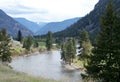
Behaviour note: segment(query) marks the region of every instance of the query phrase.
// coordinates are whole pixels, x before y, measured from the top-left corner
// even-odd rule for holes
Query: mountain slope
[[[71,19],[65,20],[61,22],[52,22],[47,24],[40,29],[36,34],[36,35],[40,35],[45,34],[49,31],[54,32],[52,33],[57,32],[63,30],[72,24],[78,21],[80,18],[75,18]]]
[[[17,36],[18,31],[21,30],[23,36],[32,35],[32,32],[29,30],[24,26],[16,21],[11,17],[6,14],[5,12],[0,9],[0,31],[3,27],[4,28],[6,29],[8,34],[10,34],[10,35],[15,37],[16,36]]]
[[[106,7],[110,0],[99,0],[99,1],[95,6],[94,10],[92,11],[84,17],[81,19],[76,23],[72,25],[68,28],[60,32],[55,33],[54,36],[58,37],[59,36],[69,37],[74,36],[79,36],[79,34],[80,30],[84,28],[93,35],[97,35],[95,34],[98,33],[100,30],[100,18],[103,14],[104,15]],[[120,5],[120,0],[113,0],[114,6],[115,6],[115,10],[116,12],[120,12],[120,7],[119,3]]]
[[[24,18],[13,18],[20,23],[25,26],[34,33],[38,31],[39,29],[45,25],[44,23],[40,23],[38,24],[34,22],[28,20]]]

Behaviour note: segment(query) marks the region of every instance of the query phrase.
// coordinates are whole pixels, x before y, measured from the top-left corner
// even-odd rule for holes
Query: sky
[[[7,13],[9,15],[15,18],[18,17],[26,18],[26,19],[36,22],[50,22],[61,21],[63,20],[72,18],[77,17],[82,17],[84,16],[94,9],[95,4],[99,1],[97,0],[0,0],[0,9],[1,9]]]

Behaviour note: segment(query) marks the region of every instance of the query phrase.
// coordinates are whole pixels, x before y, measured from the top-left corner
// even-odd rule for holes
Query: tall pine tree
[[[80,54],[78,55],[80,60],[83,60],[84,61],[84,65],[86,65],[88,60],[89,55],[90,57],[92,47],[91,43],[89,39],[89,35],[87,31],[84,29],[80,32],[79,44],[80,44],[79,50],[80,48]]]
[[[74,37],[72,40],[73,50],[74,54],[72,56],[73,60],[72,58],[72,64],[73,62],[74,57],[75,58],[77,53],[76,48],[76,42]]]
[[[74,39],[69,39],[67,42],[62,44],[61,49],[61,59],[70,65],[71,65],[72,62],[73,64],[73,60],[76,56],[76,52],[75,41]]]
[[[47,35],[46,42],[46,44],[47,50],[51,50],[52,48],[53,41],[52,32],[49,31]]]
[[[93,52],[93,55],[91,55],[90,60],[90,61],[86,67],[88,76],[96,79],[100,79],[103,82],[120,82],[120,34],[119,36],[120,32],[120,18],[115,15],[112,2],[110,2],[107,7],[105,15],[101,18],[101,31],[99,35],[97,43],[92,52]]]
[[[29,52],[30,50],[30,49],[33,43],[33,37],[31,36],[29,36],[25,38],[23,42],[23,48],[26,48]]]
[[[61,59],[66,62],[66,46],[64,42],[61,46]]]
[[[22,34],[20,30],[18,31],[17,40],[21,42],[22,40]]]

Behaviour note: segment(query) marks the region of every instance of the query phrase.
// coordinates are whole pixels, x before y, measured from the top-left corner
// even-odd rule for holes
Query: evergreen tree
[[[64,42],[61,46],[61,59],[66,62],[66,46]]]
[[[76,43],[74,37],[72,40],[73,48],[74,55],[73,53],[72,58],[75,58],[76,56],[77,51],[76,50]],[[73,60],[72,61],[73,63]]]
[[[36,40],[34,43],[34,47],[36,48],[39,47],[39,44]]]
[[[73,42],[71,38],[67,43],[66,46],[66,52],[67,56],[66,54],[66,59],[69,64],[70,66],[74,58],[72,57],[75,55]]]
[[[8,36],[5,29],[2,29],[0,33],[0,58],[2,61],[3,62],[11,62],[11,51],[10,53],[11,49],[10,47],[11,47],[10,43],[11,39],[9,35]]]
[[[22,34],[20,30],[18,31],[17,40],[21,42],[22,40]]]
[[[53,34],[49,31],[47,35],[46,42],[46,44],[47,50],[51,50],[53,41],[52,35]]]
[[[73,64],[73,60],[75,57],[76,53],[75,40],[71,39],[66,42],[67,43],[62,44],[61,49],[61,59],[67,63],[69,63],[70,66],[72,62]]]
[[[100,79],[103,82],[120,82],[120,34],[119,36],[120,30],[120,18],[115,15],[112,2],[110,2],[107,7],[105,15],[101,18],[101,31],[99,35],[97,43],[92,52],[93,52],[93,55],[91,55],[90,60],[88,64],[88,66],[86,66],[88,76],[96,79]]]
[[[29,36],[25,38],[23,44],[23,48],[27,48],[25,49],[30,50],[31,47],[33,43],[33,38],[30,36]]]
[[[80,48],[80,54],[78,55],[79,57],[79,59],[84,60],[84,65],[86,65],[88,60],[88,58],[91,53],[92,46],[90,40],[89,41],[89,36],[88,32],[84,29],[83,29],[80,34],[80,40],[79,41],[80,45],[79,50]]]
[[[87,31],[84,29],[80,32],[80,36],[79,40],[81,44],[83,41],[87,42],[91,41],[89,39],[89,35]]]

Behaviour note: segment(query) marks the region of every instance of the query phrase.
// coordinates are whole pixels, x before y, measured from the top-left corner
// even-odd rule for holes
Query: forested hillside
[[[21,31],[24,37],[25,36],[34,34],[23,25],[16,21],[11,17],[6,14],[5,12],[0,9],[0,30],[4,28],[6,29],[7,33],[11,35],[12,36],[16,37],[19,30],[21,30]]]
[[[58,32],[53,35],[56,37],[65,37],[78,36],[81,30],[81,29],[85,28],[92,36],[96,36],[100,30],[100,22],[99,24],[100,20],[100,17],[104,15],[106,7],[110,0],[99,0],[99,1],[95,6],[93,11],[92,11],[84,17],[81,19],[76,23],[72,25],[68,28],[62,31]],[[113,3],[115,7],[114,8],[116,9],[114,9],[117,14],[120,14],[119,11],[120,13],[120,7],[119,3],[120,5],[120,0],[113,0]]]

